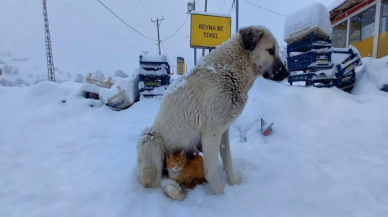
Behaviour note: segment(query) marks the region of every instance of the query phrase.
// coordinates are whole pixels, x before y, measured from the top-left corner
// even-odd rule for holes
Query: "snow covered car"
[[[170,66],[168,63],[166,56],[152,56],[140,55],[139,58],[140,67],[139,68],[139,90],[141,95],[145,97],[163,96],[165,91],[169,86],[171,81],[170,74]]]

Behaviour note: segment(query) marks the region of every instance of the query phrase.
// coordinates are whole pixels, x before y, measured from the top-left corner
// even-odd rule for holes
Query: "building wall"
[[[364,39],[364,40],[353,43],[352,46],[354,46],[359,51],[361,56],[364,57],[372,57],[373,51],[373,37],[369,37],[371,38]]]
[[[350,15],[345,19],[333,25],[333,35],[332,39],[334,47],[346,47],[347,44],[356,47],[359,51],[362,57],[373,57],[373,48],[374,36],[375,32],[379,33],[377,51],[377,59],[388,55],[388,0],[381,0],[380,19],[380,28],[376,31],[374,28],[376,19],[375,18],[377,13],[376,8],[376,4],[372,5],[368,5],[361,9],[354,14]],[[350,30],[348,35],[348,29]]]
[[[388,30],[387,32],[381,33],[379,36],[378,53],[377,59],[378,58],[384,57],[388,55]]]

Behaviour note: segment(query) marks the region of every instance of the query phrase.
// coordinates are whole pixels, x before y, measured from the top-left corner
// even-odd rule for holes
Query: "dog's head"
[[[247,27],[240,29],[239,34],[241,35],[242,43],[243,48],[251,53],[250,57],[251,65],[253,71],[256,76],[262,76],[267,79],[275,81],[281,81],[288,77],[289,73],[282,62],[279,57],[279,50],[277,42],[270,31],[264,28],[258,27]]]

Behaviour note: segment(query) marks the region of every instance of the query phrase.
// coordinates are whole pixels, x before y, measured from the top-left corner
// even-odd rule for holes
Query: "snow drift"
[[[357,95],[364,94],[371,92],[375,92],[381,95],[381,89],[383,86],[388,84],[388,56],[378,59],[368,57],[362,58],[363,64],[356,69],[356,83],[354,89],[352,93]]]
[[[232,125],[230,135],[234,169],[243,182],[240,186],[226,186],[224,196],[213,196],[208,186],[198,186],[190,192],[184,202],[171,201],[160,189],[144,189],[137,178],[136,159],[136,142],[142,129],[152,124],[161,103],[158,99],[142,100],[126,110],[115,112],[105,106],[90,108],[88,100],[76,95],[82,84],[71,82],[59,84],[44,82],[25,88],[0,87],[0,122],[0,216],[28,216],[32,217],[67,216],[229,216],[308,216],[323,217],[362,216],[385,217],[388,212],[388,190],[386,186],[388,179],[388,148],[387,144],[388,120],[388,93],[365,90],[365,94],[351,95],[335,88],[295,87],[258,78],[249,94],[249,100],[241,117]],[[265,138],[260,131],[260,118],[275,123],[271,134]],[[372,75],[373,61],[366,61],[363,76],[367,78]],[[227,182],[220,161],[219,168],[222,182]]]

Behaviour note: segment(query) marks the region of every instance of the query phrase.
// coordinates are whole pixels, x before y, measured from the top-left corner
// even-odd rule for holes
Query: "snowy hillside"
[[[153,216],[305,216],[324,217],[363,216],[384,217],[388,215],[388,148],[387,144],[388,120],[388,93],[377,91],[378,85],[373,89],[361,89],[356,96],[335,89],[295,87],[258,78],[249,94],[249,101],[242,115],[231,128],[231,145],[234,167],[237,174],[244,182],[239,186],[226,186],[224,196],[213,196],[208,186],[199,186],[189,193],[185,201],[175,202],[166,197],[160,189],[144,189],[137,178],[136,161],[136,141],[143,128],[152,124],[161,102],[158,98],[143,100],[126,110],[117,113],[105,106],[93,108],[88,105],[88,100],[76,96],[81,84],[71,82],[59,84],[47,82],[24,88],[0,87],[0,124],[0,216],[14,217],[19,216],[39,217],[64,216]],[[377,71],[367,62],[360,76],[373,83],[372,74],[388,72],[386,59],[372,64],[382,66]],[[275,123],[271,134],[264,138],[259,132],[260,118]],[[219,169],[223,182],[227,181],[219,161]]]
[[[147,39],[136,33],[116,18],[96,0],[84,0],[80,1],[68,0],[48,0],[47,3],[55,68],[58,81],[75,80],[78,74],[85,76],[90,72],[101,71],[106,77],[113,76],[115,71],[121,70],[130,75],[138,66],[138,55],[145,51],[150,55],[158,55],[157,43]],[[12,67],[18,70],[18,74],[6,77],[0,77],[2,84],[21,86],[47,79],[46,56],[45,50],[42,0],[1,0],[0,15],[1,24],[0,57],[0,68]],[[102,0],[107,6],[131,26],[142,34],[152,39],[157,39],[156,25],[150,21],[154,19],[164,17],[160,31],[163,46],[161,49],[163,54],[167,54],[174,73],[176,69],[176,57],[183,56],[189,70],[193,65],[193,49],[189,48],[190,30],[190,18],[187,19],[187,1],[156,0]],[[272,31],[281,44],[283,41],[283,28],[285,18],[281,15],[286,15],[305,6],[307,1],[298,1],[278,0],[273,2],[269,1],[257,1],[248,0],[240,2],[240,15],[239,22],[240,26],[253,25],[264,25]],[[232,4],[232,0],[214,0],[208,2],[208,11],[213,13],[232,14],[232,32],[235,33],[235,13]],[[197,0],[196,10],[200,12],[204,10],[205,1]],[[332,1],[318,0],[324,4],[328,4]],[[264,10],[260,6],[277,13],[277,14]],[[317,1],[307,0],[311,3]],[[198,50],[199,56],[202,51]]]

